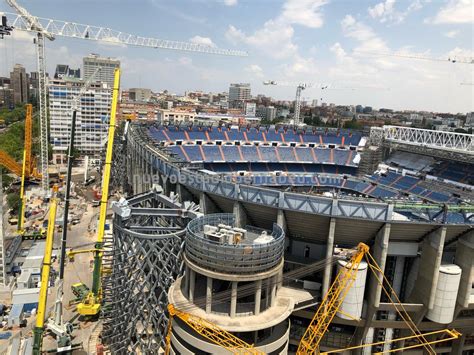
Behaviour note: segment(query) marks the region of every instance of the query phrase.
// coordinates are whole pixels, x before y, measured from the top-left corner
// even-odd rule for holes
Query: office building
[[[28,99],[28,78],[24,67],[20,64],[16,64],[13,69],[13,70],[10,74],[10,86],[13,90],[14,105],[27,103]]]
[[[75,146],[81,153],[91,155],[99,155],[104,149],[107,138],[107,125],[109,118],[111,102],[111,90],[103,83],[97,82],[91,84],[89,89],[82,97],[78,107]],[[61,154],[66,152],[68,147],[70,134],[71,111],[73,100],[80,91],[84,83],[81,79],[70,78],[50,80],[49,87],[50,135],[50,139],[53,146],[53,153],[57,153]]]
[[[83,62],[84,80],[87,80],[95,71],[97,67],[100,67],[100,71],[95,75],[95,80],[107,83],[108,87],[112,89],[114,78],[114,73],[115,69],[120,67],[120,61],[109,57],[101,57],[97,54],[91,54],[88,56],[83,58]]]

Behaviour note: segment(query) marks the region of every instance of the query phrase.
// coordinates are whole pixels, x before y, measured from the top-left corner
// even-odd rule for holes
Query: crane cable
[[[408,326],[413,333],[415,335],[422,339],[423,343],[422,343],[426,350],[431,354],[436,354],[436,352],[431,345],[423,335],[409,315],[396,293],[393,289],[384,273],[371,254],[367,252],[366,259],[368,264],[374,276],[384,292],[394,307],[397,313]],[[378,271],[382,275],[382,279],[377,275]],[[393,302],[392,296],[393,295],[397,303]],[[384,280],[388,288],[384,286]],[[397,307],[400,306],[402,310]]]

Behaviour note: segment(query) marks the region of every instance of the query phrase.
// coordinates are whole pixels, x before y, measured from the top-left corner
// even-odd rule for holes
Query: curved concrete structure
[[[249,185],[203,174],[168,155],[146,133],[146,127],[131,125],[127,138],[128,181],[130,189],[136,194],[160,185],[168,195],[178,194],[181,200],[199,203],[201,212],[205,214],[220,213],[233,213],[242,225],[250,224],[260,228],[271,229],[275,222],[285,231],[285,260],[288,265],[307,264],[333,256],[335,247],[355,247],[359,241],[370,245],[372,255],[395,287],[402,301],[421,330],[425,331],[443,329],[447,325],[427,319],[427,313],[435,307],[436,291],[442,260],[451,260],[462,269],[461,279],[451,326],[463,333],[462,338],[444,351],[456,354],[474,349],[470,337],[474,337],[473,297],[474,267],[474,246],[473,213],[457,205],[420,204],[395,201],[388,203],[365,199],[333,198]],[[394,316],[394,310],[387,302],[380,285],[368,275],[363,299],[365,305],[361,320],[357,321],[336,316],[332,323],[349,335],[344,339],[352,339],[356,343],[361,343],[370,337],[374,339],[390,339],[389,333],[399,334],[409,328]],[[333,268],[328,264],[322,273],[315,273],[312,285],[317,291],[316,300],[325,294],[334,279]],[[304,324],[313,316],[313,312],[298,304],[292,316],[299,322],[292,322],[292,328],[304,328]],[[325,348],[338,347],[344,342],[338,341],[331,345],[332,338],[327,338]],[[291,344],[297,344],[298,339],[294,338]]]

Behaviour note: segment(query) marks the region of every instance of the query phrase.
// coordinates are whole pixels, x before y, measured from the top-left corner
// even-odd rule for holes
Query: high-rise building
[[[90,85],[90,87],[82,97],[79,104],[77,113],[75,146],[81,153],[91,155],[98,155],[103,151],[107,137],[107,126],[109,119],[111,103],[111,91],[104,82],[95,82]],[[65,153],[68,147],[70,135],[71,113],[72,104],[74,99],[81,89],[84,84],[82,80],[71,78],[50,80],[49,87],[50,135],[50,139],[53,146],[53,153]]]
[[[56,67],[54,78],[56,79],[60,79],[65,77],[69,77],[80,78],[80,69],[73,69],[69,67],[69,65],[62,64],[58,64]]]
[[[13,69],[13,70],[10,74],[11,87],[13,90],[14,105],[27,103],[28,99],[28,80],[26,72],[24,67],[20,64],[16,64]]]
[[[84,80],[87,80],[95,71],[97,67],[100,67],[100,71],[95,75],[95,80],[107,83],[108,87],[112,89],[114,78],[114,73],[115,69],[120,67],[120,61],[109,57],[101,57],[97,54],[91,54],[88,56],[83,58],[83,64]]]
[[[229,96],[228,100],[230,108],[231,107],[243,107],[243,103],[246,101],[251,99],[251,91],[250,84],[248,83],[233,83],[235,84],[230,84],[229,91]]]

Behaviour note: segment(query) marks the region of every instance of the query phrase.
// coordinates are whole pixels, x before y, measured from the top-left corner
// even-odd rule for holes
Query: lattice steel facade
[[[114,215],[113,237],[106,241],[104,256],[103,299],[103,315],[104,321],[103,340],[113,354],[143,353],[148,354],[157,353],[163,345],[168,321],[166,310],[168,302],[167,294],[169,286],[182,272],[182,254],[186,222],[195,215],[180,208],[179,204],[153,191],[120,202],[114,205]],[[159,213],[166,207],[166,214]]]

